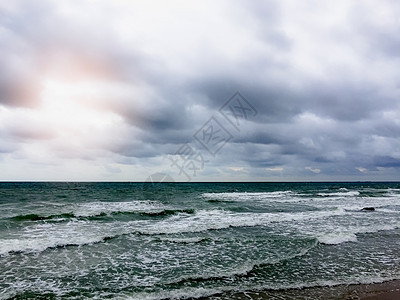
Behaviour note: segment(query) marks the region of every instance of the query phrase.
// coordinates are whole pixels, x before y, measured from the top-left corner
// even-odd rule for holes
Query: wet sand
[[[363,285],[359,295],[359,299],[372,300],[400,300],[400,280],[395,280],[387,282],[384,283],[367,285]]]
[[[231,299],[234,300],[257,299],[261,300],[268,299],[277,299],[284,300],[288,299],[305,300],[317,299],[336,300],[400,300],[400,280],[394,280],[382,283],[345,285],[306,288],[300,289],[278,290],[251,291],[247,292],[227,293],[216,295],[209,297],[197,298],[203,300],[218,300],[216,299],[225,300]]]

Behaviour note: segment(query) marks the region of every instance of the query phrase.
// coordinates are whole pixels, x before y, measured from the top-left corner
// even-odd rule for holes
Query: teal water
[[[229,293],[270,289],[284,290],[292,288],[326,286],[341,284],[379,282],[392,279],[400,279],[400,183],[138,183],[0,183],[0,299],[108,299],[182,299],[205,296],[229,299]],[[360,211],[364,207],[374,207],[376,211]]]

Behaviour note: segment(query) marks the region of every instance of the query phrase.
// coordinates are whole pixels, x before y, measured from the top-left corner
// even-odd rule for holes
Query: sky
[[[175,181],[340,181],[400,180],[400,2],[395,0],[358,1],[354,0],[319,1],[315,0],[217,1],[112,1],[0,0],[0,181],[138,181],[168,178]]]

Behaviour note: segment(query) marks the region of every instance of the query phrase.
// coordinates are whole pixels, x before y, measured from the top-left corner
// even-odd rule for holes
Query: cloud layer
[[[203,181],[270,180],[398,180],[400,173],[400,26],[398,19],[400,4],[395,1],[261,1],[168,1],[112,1],[37,1],[0,1],[0,180],[142,180],[156,172],[167,172],[176,180]],[[239,118],[235,127],[218,111],[238,90],[257,113]],[[228,132],[231,137],[226,143],[221,139],[219,151],[214,153],[195,138],[196,131],[204,134],[211,116],[219,123],[213,127]]]

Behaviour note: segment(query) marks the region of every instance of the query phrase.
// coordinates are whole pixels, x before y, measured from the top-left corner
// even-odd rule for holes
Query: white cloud
[[[317,168],[313,168],[309,166],[305,167],[305,169],[317,174],[318,174],[322,171],[321,170]]]
[[[362,173],[365,173],[369,171],[365,168],[361,167],[356,167],[356,169]]]
[[[268,171],[277,172],[281,172],[285,169],[282,167],[273,167],[271,168],[264,168]]]
[[[231,167],[227,168],[235,172],[243,171],[245,169],[242,167]]]

